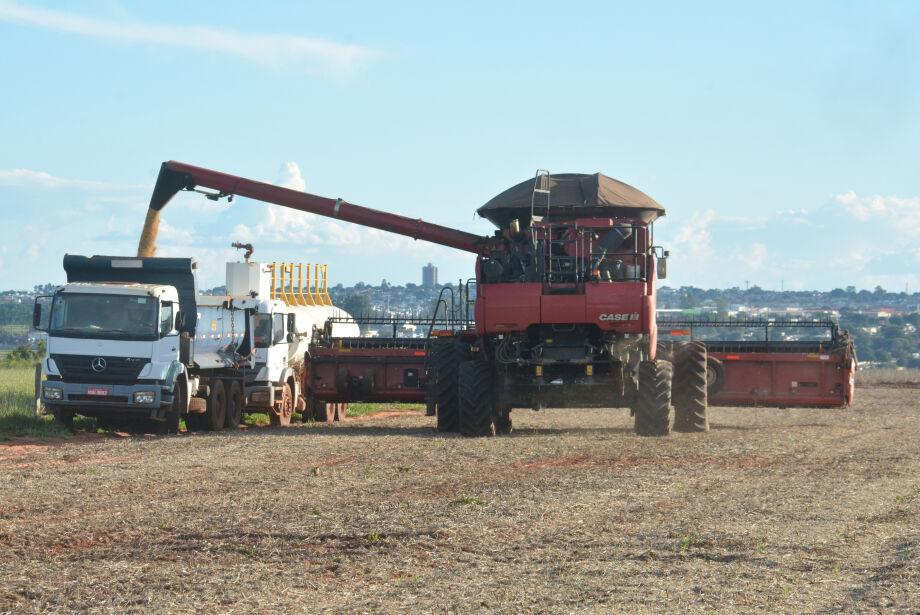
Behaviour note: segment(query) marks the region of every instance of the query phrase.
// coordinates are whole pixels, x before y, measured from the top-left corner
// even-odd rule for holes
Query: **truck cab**
[[[42,398],[46,405],[67,423],[76,409],[84,415],[104,417],[118,412],[160,418],[173,403],[173,389],[177,376],[184,371],[180,358],[180,326],[182,321],[177,288],[168,285],[137,283],[93,283],[79,282],[62,285],[51,297],[47,319],[42,318],[40,303],[36,310],[36,324],[47,320],[48,345],[43,367],[48,379],[42,384]]]

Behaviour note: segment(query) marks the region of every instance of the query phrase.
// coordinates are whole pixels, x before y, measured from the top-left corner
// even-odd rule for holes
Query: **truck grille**
[[[64,382],[111,384],[125,384],[134,382],[148,361],[143,358],[134,358],[82,355],[53,355],[51,356],[61,373]],[[99,367],[98,358],[104,362],[104,369],[93,369],[94,360]]]

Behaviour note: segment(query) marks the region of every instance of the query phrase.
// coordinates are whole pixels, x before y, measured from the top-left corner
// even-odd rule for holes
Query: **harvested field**
[[[861,389],[856,407],[846,410],[712,408],[712,432],[652,439],[634,437],[626,411],[516,411],[513,436],[484,440],[438,436],[430,419],[415,413],[355,419],[339,425],[313,424],[286,429],[256,429],[230,434],[124,438],[96,435],[53,441],[11,441],[0,445],[0,611],[185,612],[441,612],[448,611],[609,612],[915,612],[920,606],[920,403],[915,389]]]

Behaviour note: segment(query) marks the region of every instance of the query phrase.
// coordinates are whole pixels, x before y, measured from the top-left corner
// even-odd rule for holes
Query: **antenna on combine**
[[[233,242],[230,246],[236,249],[245,250],[244,257],[245,262],[249,262],[254,250],[253,244],[249,243]]]

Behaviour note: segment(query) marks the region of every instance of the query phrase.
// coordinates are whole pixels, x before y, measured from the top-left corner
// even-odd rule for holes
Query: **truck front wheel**
[[[60,425],[71,431],[74,431],[74,411],[58,406],[50,406],[50,410],[55,422]]]

